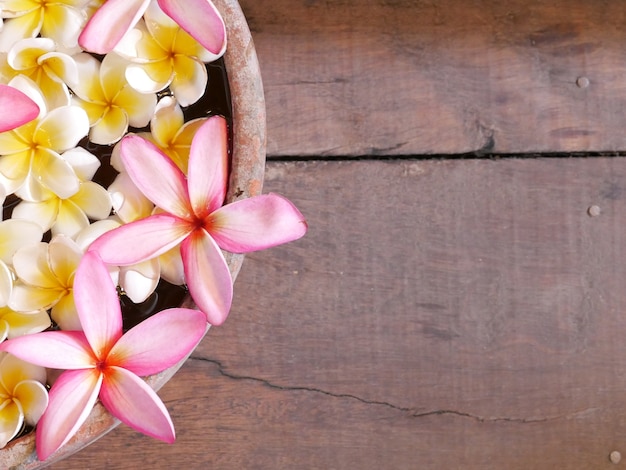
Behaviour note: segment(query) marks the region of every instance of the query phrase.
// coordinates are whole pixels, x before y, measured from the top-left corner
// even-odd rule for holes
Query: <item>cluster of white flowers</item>
[[[192,137],[205,118],[185,122],[181,106],[191,105],[204,95],[207,83],[206,64],[221,56],[209,52],[160,9],[156,1],[150,2],[142,17],[113,51],[102,56],[84,51],[78,44],[79,35],[90,18],[106,2],[99,0],[0,0],[2,27],[0,31],[0,82],[21,91],[39,106],[39,115],[32,121],[15,129],[0,133],[0,200],[11,202],[10,217],[0,223],[0,341],[45,330],[54,322],[63,330],[81,329],[73,298],[73,282],[76,269],[89,244],[103,233],[121,225],[150,215],[156,208],[137,189],[128,177],[114,147],[111,165],[120,173],[108,189],[92,180],[102,162],[82,145],[86,143],[113,146],[132,130],[150,126],[150,132],[140,133],[174,160],[182,171],[186,171]],[[47,404],[40,391],[45,379],[41,368],[16,365],[16,359],[4,352],[0,357],[0,448],[20,430],[24,421],[34,425]],[[134,302],[143,302],[154,291],[160,278],[179,285],[185,283],[179,251],[175,250],[138,265],[111,269],[111,276]],[[19,393],[30,396],[29,408],[21,405]]]

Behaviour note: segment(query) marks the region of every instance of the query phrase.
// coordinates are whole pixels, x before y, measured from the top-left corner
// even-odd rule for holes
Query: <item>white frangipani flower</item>
[[[90,0],[0,0],[0,9],[5,20],[0,37],[0,50],[5,52],[9,50],[14,43],[21,39],[37,37],[41,32],[42,36],[51,38],[65,48],[77,47],[78,37],[86,21],[85,16],[81,10]]]
[[[22,248],[17,251],[13,258],[13,267],[18,278],[14,286],[9,303],[9,307],[17,311],[34,311],[42,309],[51,309],[51,317],[63,330],[75,330],[80,328],[73,298],[73,284],[75,272],[82,257],[83,253],[77,244],[67,236],[57,235],[48,243],[44,242]]]
[[[30,97],[41,107],[39,117],[28,123],[10,131],[0,133],[0,179],[7,194],[19,191],[19,196],[27,200],[40,201],[43,190],[47,189],[64,198],[70,197],[79,190],[79,181],[72,167],[60,154],[75,147],[88,132],[89,122],[86,112],[77,106],[64,106],[47,112],[44,100],[35,83],[24,76],[18,76],[9,83]]]
[[[133,63],[126,69],[126,76],[132,87],[144,93],[154,93],[169,87],[181,105],[187,106],[196,102],[205,92],[208,76],[204,63],[215,60],[218,56],[207,50],[161,10],[156,2],[151,2],[144,14],[144,22],[140,21],[130,33],[125,36],[115,50]]]
[[[46,370],[43,366],[34,365],[5,352],[0,352],[0,449],[20,431],[25,423],[31,426],[35,426],[41,417],[48,404],[48,394],[45,386],[47,375]]]
[[[49,109],[70,105],[70,96],[68,85],[73,86],[78,81],[78,71],[74,61],[70,55],[58,51],[55,43],[52,39],[39,37],[25,39],[18,42],[11,48],[7,56],[7,63],[14,71],[14,75],[22,74],[32,79],[39,87],[46,100]]]
[[[75,103],[87,112],[91,129],[89,133],[90,140],[94,143],[104,145],[112,144],[120,140],[127,131],[129,126],[140,128],[148,124],[154,112],[157,100],[156,95],[141,93],[132,88],[126,80],[124,73],[126,63],[124,59],[114,54],[107,54],[101,63],[89,54],[83,53],[74,57],[80,74],[78,83],[73,89],[76,95],[74,99]]]

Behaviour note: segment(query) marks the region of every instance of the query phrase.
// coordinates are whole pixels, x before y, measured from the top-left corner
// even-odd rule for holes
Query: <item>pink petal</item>
[[[122,335],[122,315],[116,288],[113,283],[108,271],[101,258],[94,251],[88,251],[83,257],[76,271],[73,287],[74,300],[80,321],[85,335],[97,359],[103,359],[115,343]]]
[[[190,218],[192,212],[187,191],[187,183],[184,175],[171,159],[152,143],[138,135],[129,135],[123,139],[120,145],[120,155],[127,172],[135,184],[146,197],[163,210],[182,218]]]
[[[223,205],[228,182],[228,134],[226,120],[219,116],[214,116],[207,119],[197,131],[192,141],[190,152],[188,168],[188,188],[191,205],[197,217],[202,220],[209,214]]]
[[[106,0],[89,21],[80,35],[78,41],[79,45],[84,49],[88,51],[100,54],[105,54],[112,51],[125,34],[138,22],[151,0]]]
[[[214,54],[219,55],[224,52],[226,44],[226,31],[224,23],[218,11],[210,0],[158,0],[158,4],[165,13],[177,23],[184,30],[197,40],[201,45]]]
[[[76,432],[88,416],[96,401],[102,381],[102,374],[94,369],[67,371],[59,376],[49,393],[49,404],[37,426],[36,435],[36,447],[39,460],[45,460],[68,441]]]
[[[127,369],[139,376],[145,376],[157,373],[176,364],[193,350],[205,333],[207,327],[205,315],[200,311],[182,308],[175,308],[162,311],[147,319],[124,334],[112,349],[107,359],[108,364],[118,365]]]
[[[211,214],[205,227],[221,248],[234,253],[245,253],[268,248],[298,239],[306,233],[307,225],[302,214],[298,210],[290,201],[276,194],[267,194],[240,200],[222,207]]]
[[[29,122],[36,118],[39,114],[40,110],[36,103],[19,90],[7,85],[0,85],[0,109],[6,110],[10,109],[12,111],[0,113],[0,132],[11,130]]]
[[[100,392],[100,400],[110,413],[124,423],[143,434],[162,440],[168,443],[173,443],[175,439],[174,427],[168,412],[166,408],[158,396],[146,383],[131,372],[119,367],[109,367]]]
[[[103,234],[90,245],[89,250],[98,252],[105,263],[120,266],[133,265],[155,257],[166,252],[179,244],[191,232],[193,228],[180,219],[168,214],[158,214],[124,225]]]
[[[186,281],[191,295],[198,308],[206,315],[209,323],[213,325],[219,325],[225,320],[229,312],[232,301],[233,292],[231,275],[223,255],[216,243],[205,230],[197,230],[181,244],[181,253],[183,260]]]
[[[0,351],[6,351],[27,362],[45,367],[57,369],[82,369],[91,367],[96,363],[90,346],[82,331],[48,331],[39,333],[17,337],[0,343]]]

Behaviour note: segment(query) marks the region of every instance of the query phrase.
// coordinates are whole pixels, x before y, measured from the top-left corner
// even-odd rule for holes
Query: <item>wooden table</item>
[[[237,283],[233,310],[226,324],[212,330],[180,372],[160,391],[177,427],[178,441],[170,447],[122,427],[53,469],[500,469],[610,469],[626,464],[626,160],[619,153],[626,150],[626,5],[622,2],[495,0],[383,1],[240,0],[252,30],[264,77],[268,110],[268,161],[265,190],[279,192],[293,200],[307,217],[311,232],[296,243],[248,256]]]

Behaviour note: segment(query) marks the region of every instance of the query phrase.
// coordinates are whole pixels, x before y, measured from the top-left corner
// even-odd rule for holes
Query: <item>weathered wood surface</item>
[[[236,285],[236,301],[229,321],[210,332],[192,358],[160,392],[178,429],[178,442],[170,447],[121,427],[53,469],[183,468],[194,469],[510,469],[620,469],[608,460],[612,450],[626,454],[626,229],[626,158],[572,159],[337,161],[268,164],[266,190],[286,194],[302,209],[310,223],[310,233],[299,242],[248,256]],[[600,215],[590,216],[589,207],[596,205]]]
[[[617,1],[479,0],[397,1],[375,0],[240,0],[252,30],[264,78],[268,111],[269,155],[277,156],[415,155],[478,152],[520,153],[531,152],[626,151],[626,133],[622,130],[626,117],[626,58],[623,53],[626,42],[626,3]]]

